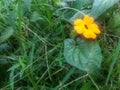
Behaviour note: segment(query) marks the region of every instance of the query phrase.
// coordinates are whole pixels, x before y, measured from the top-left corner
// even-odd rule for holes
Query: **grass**
[[[65,39],[70,37],[70,31],[74,28],[69,21],[70,16],[74,14],[74,11],[79,10],[72,7],[68,8],[59,6],[57,3],[61,1],[57,0],[17,0],[1,0],[0,5],[1,9],[0,10],[0,35],[2,35],[2,32],[6,31],[6,33],[9,33],[9,27],[11,27],[14,31],[10,37],[6,38],[4,42],[0,42],[0,71],[1,69],[0,76],[0,90],[14,90],[18,89],[23,90],[119,90],[120,88],[120,40],[120,35],[116,34],[111,31],[113,29],[109,25],[109,20],[113,18],[118,12],[119,8],[119,3],[112,7],[104,13],[96,20],[100,25],[102,33],[97,39],[100,45],[102,51],[103,59],[100,71],[94,75],[91,75],[72,66],[66,63],[63,53],[64,47],[63,43]],[[82,8],[89,8],[89,5],[87,5]],[[67,12],[73,9],[73,12]],[[70,2],[70,6],[74,2]],[[120,28],[119,26],[116,28]]]

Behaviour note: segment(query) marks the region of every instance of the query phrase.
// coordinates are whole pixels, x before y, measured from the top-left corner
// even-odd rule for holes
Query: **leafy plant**
[[[80,39],[78,39],[75,41],[71,39],[67,39],[66,41],[65,39],[64,46],[64,55],[68,63],[76,67],[81,70],[85,71],[89,73],[93,73],[98,69],[99,69],[101,64],[102,58],[102,56],[100,48],[97,42],[84,40]]]
[[[64,55],[68,63],[80,69],[81,70],[89,72],[93,72],[95,69],[100,68],[101,63],[102,59],[101,49],[100,48],[97,42],[95,41],[90,41],[92,42],[88,41],[84,40],[84,41],[80,39],[79,41],[75,41],[70,39],[66,40],[65,39],[64,46]],[[89,14],[95,18],[96,18],[102,14],[104,12],[118,1],[119,0],[110,0],[112,1],[104,0],[94,0],[91,10],[90,9],[89,13],[85,13],[81,11],[78,10],[77,15],[75,14],[76,15],[72,17],[72,20],[74,20],[77,18],[80,18],[76,16],[81,16],[81,14],[86,15],[84,14]],[[75,44],[77,43],[78,45]],[[90,43],[87,43],[88,42]]]
[[[119,90],[120,86],[120,60],[119,62],[120,56],[119,27],[119,9],[120,9],[118,0],[0,0],[0,71],[0,90]],[[80,32],[82,24],[84,27],[83,31]],[[84,20],[85,15],[89,20]]]

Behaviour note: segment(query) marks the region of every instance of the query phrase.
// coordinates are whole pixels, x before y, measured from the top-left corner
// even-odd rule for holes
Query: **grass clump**
[[[94,4],[97,0],[65,0],[11,0],[5,1],[7,0],[1,0],[0,3],[0,44],[0,71],[1,69],[0,76],[0,90],[14,90],[18,89],[23,90],[119,90],[120,86],[120,45],[120,40],[119,29],[119,19],[120,14],[118,12],[119,8],[119,3],[115,4],[117,2],[112,2],[106,11],[95,14],[90,10],[93,10]],[[75,67],[68,64],[65,59],[64,54],[64,43],[63,43],[66,38],[72,38],[74,39],[80,36],[76,36],[73,30],[73,21],[77,18],[81,18],[83,14],[90,14],[91,11],[91,16],[95,16],[96,20],[99,25],[101,30],[101,35],[95,40],[99,43],[103,57],[102,60],[102,64],[99,71],[95,74],[90,74],[84,71],[80,70]],[[109,0],[106,0],[106,2],[110,3]]]

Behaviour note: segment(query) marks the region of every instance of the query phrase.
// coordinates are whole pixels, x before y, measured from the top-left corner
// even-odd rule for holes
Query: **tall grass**
[[[0,90],[18,90],[16,89],[25,90],[119,90],[120,86],[120,58],[119,54],[120,50],[120,42],[118,42],[120,37],[105,29],[109,29],[108,20],[112,18],[119,8],[120,8],[118,4],[110,9],[105,13],[99,17],[98,21],[101,25],[102,33],[98,40],[100,44],[102,50],[103,56],[103,61],[100,72],[95,75],[90,75],[85,72],[79,70],[67,64],[63,55],[63,42],[65,38],[70,37],[70,32],[73,28],[70,22],[68,17],[74,13],[68,13],[69,10],[62,10],[63,7],[56,4],[62,1],[60,0],[11,0],[5,1],[7,0],[0,0],[0,7],[3,9],[0,9],[0,34],[6,30],[9,32],[8,26],[12,28],[14,32],[12,33],[10,37],[6,38],[3,42],[0,43],[0,71],[1,69],[0,76]],[[90,5],[86,4],[82,9],[91,7],[91,3]],[[74,1],[67,4],[73,5]],[[72,5],[71,8],[75,8]]]

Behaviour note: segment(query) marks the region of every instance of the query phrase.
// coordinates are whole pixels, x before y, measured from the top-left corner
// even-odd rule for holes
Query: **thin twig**
[[[113,34],[102,33],[103,35],[110,36],[117,38],[119,38],[120,40],[120,37],[119,36],[111,35]]]
[[[50,70],[48,61],[47,50],[47,43],[45,46],[45,54],[46,60],[48,71],[49,77],[51,81],[52,79],[50,74]]]
[[[52,46],[56,46],[52,44],[43,38],[39,35],[33,31],[26,25],[23,23],[22,23],[25,28],[33,34],[41,41],[45,44],[47,43]]]
[[[58,11],[66,9],[70,9],[78,12],[82,14],[83,15],[85,15],[85,13],[84,13],[78,9],[73,8],[69,7],[65,7],[58,9]]]
[[[50,75],[52,76],[58,73],[63,70],[63,67],[53,73]],[[44,80],[46,81],[49,77],[48,77]]]
[[[66,84],[59,88],[59,90],[60,90],[65,87],[79,80],[88,76],[88,74],[86,74],[82,76]]]
[[[98,90],[100,90],[98,86],[90,75],[88,74],[89,77],[97,89]]]

